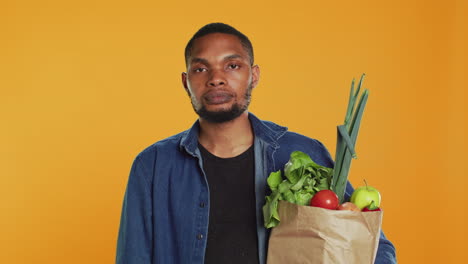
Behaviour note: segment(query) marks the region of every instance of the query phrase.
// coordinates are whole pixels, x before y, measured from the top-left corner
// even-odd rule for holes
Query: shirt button
[[[200,202],[199,206],[202,208],[206,207],[205,206],[205,203],[204,202]]]
[[[198,241],[199,240],[202,240],[203,238],[203,234],[199,233],[197,236]]]

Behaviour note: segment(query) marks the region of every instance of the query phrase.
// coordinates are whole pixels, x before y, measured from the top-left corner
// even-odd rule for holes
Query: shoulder
[[[258,120],[257,125],[262,124],[261,128],[262,134],[268,134],[269,138],[273,139],[273,145],[275,145],[275,156],[274,169],[276,170],[283,167],[285,163],[289,160],[290,154],[294,151],[301,151],[308,154],[315,163],[327,167],[333,167],[334,163],[326,147],[318,140],[292,131],[288,131],[286,127],[282,126],[270,121],[260,120],[253,116],[253,120]]]
[[[288,131],[278,140],[279,148],[279,155],[281,158],[281,160],[287,162],[292,151],[301,151],[308,154],[314,162],[320,165],[327,167],[333,167],[333,161],[327,148],[318,140],[295,132]]]
[[[298,133],[290,131],[287,131],[278,141],[279,144],[285,144],[292,147],[302,148],[304,147],[308,148],[312,148],[314,150],[324,150],[325,146],[318,140]]]
[[[144,149],[136,156],[135,160],[140,162],[144,165],[151,164],[157,159],[158,153],[164,153],[165,156],[169,156],[173,153],[178,152],[180,144],[182,137],[188,133],[188,130],[182,132],[164,139],[158,141],[152,144]]]
[[[324,145],[320,141],[298,133],[290,131],[288,131],[287,127],[282,126],[270,121],[263,120],[259,120],[262,125],[267,129],[263,129],[261,133],[264,134],[268,134],[274,140],[277,145],[284,150],[294,149],[302,151],[305,150],[312,151],[316,152],[327,151]]]

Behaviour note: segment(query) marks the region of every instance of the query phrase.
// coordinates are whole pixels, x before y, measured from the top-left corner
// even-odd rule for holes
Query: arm
[[[153,231],[152,222],[152,201],[150,189],[150,185],[147,179],[148,176],[139,157],[137,157],[134,162],[131,170],[124,198],[117,244],[116,264],[148,264],[152,263],[152,235]]]
[[[387,239],[384,234],[383,231],[381,231],[379,244],[375,261],[375,264],[395,264],[397,263],[396,258],[396,254],[394,245],[388,240]],[[348,180],[348,182],[346,187],[345,196],[345,201],[349,201],[350,197],[354,190],[352,186]]]

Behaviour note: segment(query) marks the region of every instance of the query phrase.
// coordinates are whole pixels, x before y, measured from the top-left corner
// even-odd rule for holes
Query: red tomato
[[[381,209],[380,208],[372,209],[374,210],[369,209],[366,207],[365,209],[364,207],[362,211],[364,212],[377,211],[381,211]]]
[[[318,192],[312,197],[310,204],[311,206],[334,210],[338,207],[339,203],[339,201],[338,197],[333,191],[329,190],[322,190]]]

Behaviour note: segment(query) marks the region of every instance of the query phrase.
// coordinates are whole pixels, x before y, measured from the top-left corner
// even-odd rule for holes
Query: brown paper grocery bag
[[[267,264],[292,264],[296,263],[307,264],[334,264],[361,264],[374,263],[377,251],[381,227],[383,211],[371,212],[358,212],[339,210],[331,210],[315,207],[297,205],[284,201],[280,201],[279,208],[280,224],[271,231],[269,243]]]

